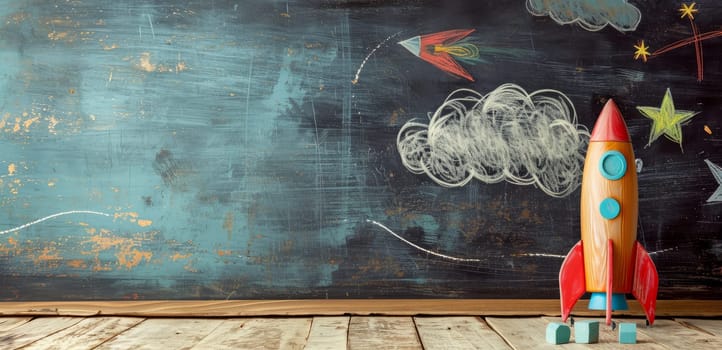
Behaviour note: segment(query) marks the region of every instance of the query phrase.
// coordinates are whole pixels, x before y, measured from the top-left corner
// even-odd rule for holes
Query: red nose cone
[[[590,141],[614,141],[631,142],[626,125],[620,111],[612,99],[610,99],[603,108],[593,128]]]

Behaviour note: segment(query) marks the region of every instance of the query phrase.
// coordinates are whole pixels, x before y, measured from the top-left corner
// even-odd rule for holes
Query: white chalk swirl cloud
[[[431,115],[428,124],[415,120],[408,121],[400,130],[397,136],[397,148],[404,166],[413,173],[427,175],[439,185],[447,187],[462,187],[474,178],[485,183],[497,183],[503,181],[519,185],[535,185],[550,196],[563,197],[573,192],[580,184],[585,152],[589,141],[589,131],[582,125],[578,125],[575,109],[568,97],[556,90],[540,90],[529,94],[520,86],[513,84],[504,84],[486,95],[467,89],[453,91],[438,109]]]
[[[527,0],[526,5],[528,11],[532,14],[538,16],[549,16],[556,22],[563,25],[566,24],[578,23],[583,29],[590,31],[597,31],[603,29],[606,25],[610,25],[621,32],[635,31],[641,19],[641,13],[639,9],[625,0],[598,0],[594,1],[584,0]]]

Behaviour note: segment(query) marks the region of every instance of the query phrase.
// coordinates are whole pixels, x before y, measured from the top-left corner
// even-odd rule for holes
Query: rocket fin
[[[476,29],[458,29],[456,30],[451,30],[429,34],[422,35],[421,38],[422,42],[422,46],[431,45],[436,45],[441,44],[446,45],[451,44],[460,40],[472,33]]]
[[[614,268],[613,264],[614,260],[613,247],[613,242],[610,238],[608,241],[608,246],[607,257],[608,261],[607,266],[608,269],[607,274],[606,297],[605,320],[607,325],[611,325],[611,321],[613,294],[613,290]]]
[[[561,312],[562,321],[566,321],[577,300],[586,292],[582,243],[580,240],[570,251],[567,255],[561,266],[559,277],[560,290]]]
[[[656,302],[658,287],[658,276],[656,268],[648,253],[638,241],[635,247],[635,256],[636,256],[632,294],[640,303],[644,310],[648,321],[650,325],[654,323],[655,318]]]
[[[432,64],[438,68],[448,73],[450,73],[456,76],[461,77],[473,82],[474,78],[463,68],[458,64],[455,59],[448,54],[444,52],[440,52],[430,53],[424,48],[422,48],[419,57],[424,60]]]

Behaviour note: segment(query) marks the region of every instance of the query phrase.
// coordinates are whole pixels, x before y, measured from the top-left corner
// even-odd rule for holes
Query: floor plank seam
[[[494,326],[492,322],[488,322],[488,317],[480,317],[481,320],[492,330],[508,345],[510,349],[516,349],[516,348],[506,337],[498,328]]]
[[[308,344],[308,343],[314,323],[316,322],[316,318],[315,317],[311,317],[311,323],[307,333],[305,337],[305,343]]]
[[[111,342],[112,341],[122,334],[123,334],[137,327],[148,320],[150,318],[144,318],[142,321],[138,322],[130,327],[129,327],[122,331],[117,333],[95,346],[91,349],[90,350],[96,349],[102,346],[107,343]]]
[[[351,324],[352,318],[355,316],[350,316],[348,319],[348,323],[346,331],[346,349],[350,349],[350,338]]]
[[[195,344],[189,348],[192,349],[190,350],[197,348],[198,344],[202,344],[204,340],[213,334],[220,327],[226,322],[232,320],[232,318],[226,318],[221,321],[209,332],[204,336],[197,340]],[[245,320],[242,320],[240,325],[237,327],[242,328],[245,324]]]
[[[418,326],[416,323],[416,317],[412,316],[411,319],[414,326],[414,327],[416,338],[421,347],[422,350],[426,349],[425,348],[424,344],[421,338],[421,336],[419,332]]]
[[[716,337],[717,335],[706,330],[702,328],[684,321],[682,320],[673,320],[676,322],[687,328],[704,333],[705,334]]]
[[[51,336],[67,329],[81,322],[85,318],[81,317],[77,317],[79,318],[73,318],[77,320],[77,321],[70,324],[66,326],[49,333],[27,344],[23,345],[19,348],[15,348],[18,349],[25,348],[30,346],[35,343],[43,339]],[[28,324],[31,322],[41,318],[33,318],[32,320],[22,325]],[[56,317],[52,317],[50,318],[54,318]]]

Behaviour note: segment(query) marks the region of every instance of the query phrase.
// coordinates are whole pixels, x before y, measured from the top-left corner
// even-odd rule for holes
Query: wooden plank
[[[223,322],[223,320],[213,319],[147,319],[100,346],[96,349],[117,349],[121,350],[142,349],[189,349],[209,334]]]
[[[493,329],[514,349],[558,349],[559,346],[547,343],[545,338],[546,332],[547,321],[539,317],[527,318],[505,318],[487,317],[485,320],[489,325]],[[584,344],[572,343],[563,345],[565,349],[592,349]],[[600,344],[590,344],[595,346]]]
[[[656,320],[653,326],[649,327],[645,327],[644,320],[637,321],[638,327],[638,334],[646,334],[660,344],[664,344],[667,348],[676,350],[685,349],[722,349],[722,338],[717,337],[706,333],[699,330],[686,327],[680,323],[670,320]]]
[[[312,316],[379,315],[412,316],[417,314],[448,316],[460,315],[473,316],[560,316],[559,300],[553,299],[467,299],[449,300],[427,299],[337,299],[333,300],[246,300],[180,301],[89,301],[67,302],[0,302],[0,316],[38,316],[45,315],[60,316],[128,316],[151,317],[228,317],[251,316]],[[659,300],[657,304],[657,317],[722,317],[722,300]],[[643,317],[644,313],[638,303],[630,303],[630,310],[615,313],[616,316],[626,316]],[[587,302],[581,301],[573,311],[574,316],[598,316],[598,312],[586,309]]]
[[[144,318],[112,317],[93,317],[84,319],[76,324],[56,333],[43,338],[23,349],[23,350],[40,349],[46,350],[83,349],[92,349],[141,322]]]
[[[225,321],[210,334],[197,344],[193,349],[303,349],[311,327],[312,318],[265,318],[263,319],[234,319]]]
[[[595,349],[610,349],[608,350],[618,349],[623,345],[619,343],[618,333],[618,329],[612,329],[612,327],[605,324],[605,318],[600,318],[575,318],[575,321],[590,320],[594,320],[599,321],[599,343],[586,345]],[[659,350],[668,349],[661,342],[648,335],[639,332],[639,329],[645,325],[644,319],[622,319],[616,318],[612,321],[619,323],[623,322],[628,323],[637,323],[637,344],[634,345],[635,349],[655,349]],[[551,322],[560,322],[560,318],[544,317],[542,319],[548,323]],[[572,327],[571,341],[574,341],[574,330]]]
[[[51,317],[47,318],[36,318],[29,322],[0,333],[0,349],[7,350],[21,348],[50,335],[74,325],[82,320],[81,318],[67,317]]]
[[[361,349],[423,349],[418,337],[412,317],[352,317],[349,324],[348,345],[348,350]]]
[[[333,350],[346,348],[348,336],[350,317],[314,317],[306,344],[305,350]]]
[[[702,319],[677,319],[676,321],[680,322],[683,325],[693,328],[697,328],[701,330],[722,338],[722,320]]]
[[[428,350],[441,349],[510,349],[509,345],[481,319],[477,317],[460,317],[416,317],[414,320],[424,349]]]
[[[21,325],[28,322],[33,319],[31,318],[33,317],[4,317],[0,318],[0,332],[6,331]]]

